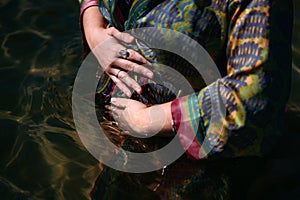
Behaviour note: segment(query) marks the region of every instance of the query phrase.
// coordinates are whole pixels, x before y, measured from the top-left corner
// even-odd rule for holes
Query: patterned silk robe
[[[89,6],[98,5],[100,11],[110,25],[115,27],[122,31],[144,27],[159,27],[178,31],[187,35],[202,45],[210,55],[217,65],[222,77],[209,85],[203,85],[201,77],[194,76],[183,62],[172,63],[175,59],[168,53],[154,49],[150,57],[146,52],[140,51],[151,63],[167,63],[183,73],[198,92],[179,97],[154,101],[154,103],[161,103],[172,100],[172,117],[179,135],[180,140],[188,155],[195,159],[222,157],[234,157],[254,155],[262,155],[268,153],[274,145],[283,128],[283,114],[290,90],[291,56],[292,4],[289,0],[142,0],[135,0],[130,7],[128,19],[123,22],[118,19],[116,10],[118,2],[114,0],[105,0],[101,1],[82,1],[82,12]],[[98,93],[109,94],[114,85],[107,76],[103,76],[100,80]],[[225,105],[225,116],[211,110],[214,103]],[[207,145],[202,145],[205,138],[209,139]],[[213,116],[218,120],[211,120]],[[192,143],[189,147],[185,145]]]

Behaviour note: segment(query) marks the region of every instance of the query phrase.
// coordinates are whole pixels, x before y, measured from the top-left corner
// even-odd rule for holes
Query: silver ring
[[[127,59],[128,58],[130,54],[127,50],[128,49],[123,49],[125,50],[120,50],[119,53],[122,58]]]
[[[120,72],[122,71],[120,70],[116,73],[115,77],[120,78],[118,77]]]
[[[114,125],[118,126],[118,122],[114,121],[112,121],[112,125]]]

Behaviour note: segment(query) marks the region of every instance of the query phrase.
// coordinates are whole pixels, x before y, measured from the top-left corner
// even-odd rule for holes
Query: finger
[[[140,94],[142,90],[141,86],[132,78],[124,71],[123,72],[122,70],[118,72],[118,76],[117,78],[127,85],[129,87],[133,89],[138,93]]]
[[[114,103],[111,104],[113,105],[106,105],[105,108],[108,109],[104,112],[108,114],[116,120],[119,119],[119,114],[124,111],[124,110],[126,107],[126,105],[120,104],[118,102],[114,102]]]
[[[122,107],[118,107],[117,105],[110,104],[112,105],[106,105],[105,108],[107,108],[108,111],[106,112],[110,112],[115,120],[117,120],[119,118],[119,114],[124,110]]]
[[[121,136],[125,136],[130,134],[129,131],[126,130],[122,130],[120,134]]]
[[[153,72],[145,67],[136,63],[133,62],[129,60],[118,58],[120,59],[116,59],[112,64],[120,67],[127,71],[131,71],[142,75],[149,78],[153,78]]]
[[[136,61],[142,63],[150,65],[152,64],[145,58],[140,54],[132,49],[127,49],[127,50],[129,53],[129,57],[127,59]]]
[[[142,90],[141,86],[132,78],[124,71],[123,71],[118,68],[109,68],[109,71],[108,69],[107,73],[112,76],[110,77],[115,77],[121,81],[129,87],[136,91],[136,92],[140,94]],[[119,86],[121,85],[117,85],[124,93],[128,90],[122,90]],[[114,80],[116,80],[112,78],[114,82],[117,83]]]
[[[122,41],[126,43],[133,43],[135,38],[131,35],[130,34],[125,32],[121,32],[117,29],[113,27],[111,29],[110,27],[109,34],[117,39]]]
[[[108,109],[104,112],[111,112],[112,110],[112,106],[110,105],[105,105],[105,109]]]
[[[111,117],[109,118],[113,118],[114,117],[111,111],[104,111],[105,115]]]
[[[125,84],[119,79],[113,75],[110,75],[110,77],[119,89],[126,94],[126,96],[130,97],[132,93],[131,92]]]
[[[106,71],[108,74],[114,76],[118,78],[119,74],[120,73],[122,69],[121,69],[118,67],[117,67],[111,66],[113,67],[109,67]]]
[[[112,109],[112,116],[114,120],[118,123],[119,127],[120,127],[122,123],[123,125],[123,121],[121,117],[119,116],[122,116],[122,112],[125,112],[121,109],[117,109],[119,108],[113,106]]]
[[[113,117],[112,110],[112,106],[108,105],[105,105],[105,108],[104,113],[110,117]]]
[[[118,126],[124,133],[124,135],[129,134],[128,129],[129,128],[128,124],[124,118],[124,112],[127,112],[123,109],[120,109],[114,106],[112,106],[112,113],[113,119],[117,122]]]
[[[117,106],[117,107],[125,109],[129,104],[131,100],[130,99],[122,98],[118,98],[115,97],[111,98],[111,101],[112,105]]]

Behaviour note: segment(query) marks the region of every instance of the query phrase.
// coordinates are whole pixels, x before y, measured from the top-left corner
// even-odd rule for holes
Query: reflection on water
[[[78,14],[79,6],[76,1],[66,0],[60,1],[30,0],[2,1],[0,3],[1,28],[0,39],[2,43],[0,56],[1,64],[0,72],[1,80],[0,137],[1,144],[0,151],[1,156],[0,167],[0,193],[1,199],[40,199],[87,199],[99,172],[96,160],[89,155],[81,144],[73,125],[71,109],[71,87],[81,60],[81,52],[80,35],[78,29]]]
[[[0,116],[0,193],[1,199],[87,199],[97,177],[100,172],[96,161],[83,147],[74,129],[71,108],[71,99],[72,85],[81,60],[81,53],[80,34],[78,28],[78,14],[79,6],[76,0],[47,1],[43,0],[0,0],[0,39],[1,43],[0,64],[0,83],[1,93]],[[292,91],[290,99],[291,109],[295,113],[299,113],[300,101],[299,89],[300,83],[300,34],[300,13],[295,12],[295,24],[293,44],[294,61]],[[292,114],[287,116],[290,132],[299,133],[296,117],[300,114]],[[300,10],[300,4],[295,1],[295,10]],[[296,133],[292,135],[296,138],[300,138]],[[296,155],[291,149],[290,155]],[[294,141],[293,145],[299,144]]]

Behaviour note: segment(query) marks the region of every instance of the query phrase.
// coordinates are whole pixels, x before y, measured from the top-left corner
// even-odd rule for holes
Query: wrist
[[[148,133],[152,135],[157,134],[160,136],[174,136],[172,120],[171,109],[171,102],[167,103],[153,106],[145,109],[146,113],[145,115],[148,115],[143,119],[148,119],[144,121],[145,125],[145,129],[144,130],[148,131]]]
[[[95,26],[93,27],[89,27],[89,28],[85,30],[86,39],[88,44],[91,49],[94,49],[97,45],[105,40],[105,28],[101,27],[97,27]]]

